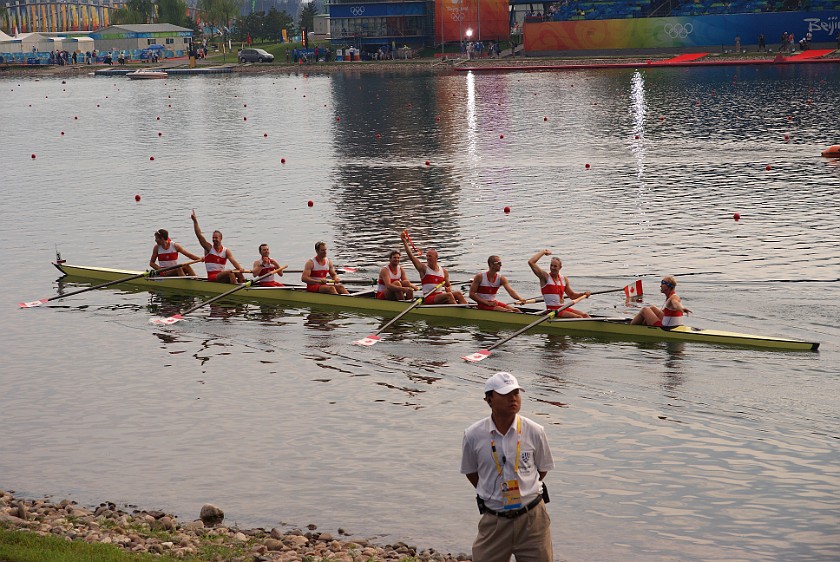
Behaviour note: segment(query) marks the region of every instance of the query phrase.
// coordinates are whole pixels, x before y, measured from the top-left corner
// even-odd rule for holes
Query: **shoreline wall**
[[[797,42],[809,31],[813,34],[812,43],[836,42],[840,27],[840,10],[816,12],[785,12],[653,18],[640,18],[605,20],[586,20],[555,22],[524,23],[524,52],[544,53],[568,51],[643,49],[683,49],[700,48],[717,49],[734,46],[736,37],[740,37],[740,45],[757,45],[759,33],[764,35],[768,49],[778,49],[782,32],[793,33]]]

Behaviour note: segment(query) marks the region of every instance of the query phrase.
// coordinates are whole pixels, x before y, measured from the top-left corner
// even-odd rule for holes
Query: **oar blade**
[[[156,318],[150,319],[150,323],[156,325],[171,325],[183,320],[182,315],[178,314],[165,318]]]
[[[475,353],[467,355],[461,357],[466,361],[475,363],[482,361],[491,355],[491,352],[488,350],[482,350]]]
[[[358,269],[357,267],[349,266],[344,266],[340,268],[340,269],[347,273],[355,273],[359,270]]]
[[[36,301],[24,302],[20,302],[19,305],[20,308],[31,308],[40,306],[50,300],[48,298],[44,298]]]
[[[379,342],[381,338],[374,334],[368,336],[359,340],[352,342],[357,345],[368,346],[372,346]]]

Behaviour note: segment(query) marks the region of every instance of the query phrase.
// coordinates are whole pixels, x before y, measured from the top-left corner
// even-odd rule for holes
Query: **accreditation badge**
[[[507,510],[518,509],[522,507],[521,497],[519,487],[519,481],[516,479],[504,481],[501,484],[502,497],[503,505],[502,510]]]

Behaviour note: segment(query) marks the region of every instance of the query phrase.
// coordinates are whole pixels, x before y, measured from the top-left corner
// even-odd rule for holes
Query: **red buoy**
[[[378,139],[382,138],[381,137],[381,136],[378,132],[376,135],[377,140]]]
[[[268,136],[268,134],[266,133],[264,133],[264,138],[267,138]]]
[[[544,118],[544,122],[546,122],[548,119],[546,115]]]
[[[150,156],[149,160],[152,161],[156,160],[155,159],[155,157],[154,156]]]
[[[504,212],[505,214],[509,214],[511,211],[510,207],[509,206],[505,206],[504,208]]]
[[[244,119],[242,120],[247,121],[247,117],[246,116],[242,118]]]
[[[162,132],[158,132],[158,136],[161,137],[162,137]]]
[[[78,116],[74,116],[74,120],[78,120]]]
[[[160,118],[159,115],[158,117],[157,115],[156,120],[158,120],[159,122]]]
[[[64,136],[65,132],[63,131],[61,131],[60,134],[62,136]]]
[[[307,203],[308,207],[313,207],[314,203],[312,200],[309,200]]]
[[[765,171],[769,171],[773,169],[772,168],[770,165],[767,165],[765,169],[767,170]]]
[[[34,153],[32,154],[31,155],[31,159],[36,159],[36,155]]]
[[[789,141],[790,137],[788,134],[785,134],[784,136],[784,140],[787,141]]]
[[[740,214],[736,212],[735,214],[734,212],[733,218],[736,222],[740,220]]]
[[[640,136],[639,135],[635,135],[635,140],[639,140],[640,138]]]
[[[590,169],[590,164],[588,163],[585,164],[585,169]]]
[[[281,164],[285,164],[286,162],[285,158],[281,158]]]
[[[500,139],[504,139],[504,134],[500,134],[500,138],[499,136]]]
[[[341,121],[341,118],[340,117],[336,117],[336,121],[339,122]]]
[[[136,194],[134,198],[136,202],[139,202],[141,200],[141,196],[138,194]]]
[[[430,166],[430,161],[428,160],[426,160],[425,163],[426,166]]]

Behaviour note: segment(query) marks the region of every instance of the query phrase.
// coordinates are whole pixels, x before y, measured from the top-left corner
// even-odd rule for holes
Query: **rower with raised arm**
[[[178,264],[178,255],[181,254],[193,260],[201,260],[200,257],[187,251],[179,243],[173,242],[169,237],[169,232],[165,229],[160,229],[154,233],[156,245],[153,248],[149,264],[152,269],[157,270],[168,268]],[[195,276],[195,272],[189,264],[185,264],[180,267],[160,273],[161,276]]]
[[[561,275],[562,262],[559,257],[552,257],[550,263],[550,270],[547,272],[540,267],[537,262],[544,256],[551,255],[551,250],[545,249],[538,252],[528,260],[528,264],[535,275],[539,278],[546,309],[550,311],[560,309],[563,305],[565,295],[574,300],[582,296],[589,298],[590,290],[580,293],[573,291],[567,277]],[[564,310],[558,315],[562,318],[591,318],[588,314],[569,307]]]
[[[327,247],[325,242],[320,241],[315,244],[316,256],[308,260],[305,265],[301,278],[302,282],[306,283],[306,290],[309,292],[315,292],[333,294],[349,294],[348,290],[340,283],[340,279],[331,261],[327,256]],[[333,283],[328,284],[328,275]]]
[[[448,271],[438,263],[438,253],[434,248],[428,249],[426,253],[426,264],[422,263],[414,254],[409,245],[409,240],[407,232],[403,231],[400,236],[407,254],[421,277],[422,290],[425,294],[431,291],[424,300],[424,304],[467,304],[466,299],[460,291],[452,291]],[[440,282],[444,283],[441,289],[433,290]]]
[[[204,258],[208,281],[233,284],[245,282],[241,267],[230,250],[222,245],[222,233],[216,229],[212,234],[212,243],[207,241],[201,231],[194,209],[191,216],[197,238],[204,251]],[[225,266],[228,260],[236,270],[226,270]]]
[[[469,297],[477,302],[477,307],[482,310],[493,310],[511,312],[520,312],[517,308],[494,299],[499,287],[504,287],[507,292],[519,304],[525,304],[525,300],[520,297],[516,291],[512,289],[508,281],[500,272],[502,264],[500,257],[492,254],[488,259],[488,271],[477,273],[472,281],[469,293]]]
[[[408,300],[412,298],[414,291],[419,290],[409,280],[405,271],[400,265],[401,253],[397,250],[393,250],[388,254],[389,263],[380,270],[377,287],[376,298],[384,300]]]
[[[259,246],[260,258],[254,262],[251,272],[254,278],[261,277],[281,268],[278,262],[274,259],[270,257],[270,249],[268,245],[264,243]],[[284,272],[280,271],[275,274],[268,276],[257,284],[257,286],[268,287],[283,287],[283,284],[275,280],[275,275],[282,276]]]
[[[691,310],[683,305],[675,290],[677,283],[676,279],[672,276],[667,276],[662,279],[660,286],[660,290],[666,297],[666,301],[661,309],[652,305],[644,307],[631,321],[632,325],[643,324],[656,327],[670,328],[682,325],[684,314],[690,314]]]

